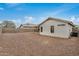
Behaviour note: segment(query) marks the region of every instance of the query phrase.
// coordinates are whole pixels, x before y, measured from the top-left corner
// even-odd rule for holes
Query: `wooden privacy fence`
[[[12,28],[4,28],[3,30],[2,28],[2,33],[16,33],[18,31],[16,29]]]
[[[4,33],[14,33],[25,32],[38,32],[38,29],[22,29],[24,28],[20,29],[22,28],[18,29],[10,28],[5,28],[4,30],[3,28],[1,32]]]
[[[21,29],[17,29],[17,32],[38,32],[38,29],[25,29],[21,28],[23,29],[19,28]]]

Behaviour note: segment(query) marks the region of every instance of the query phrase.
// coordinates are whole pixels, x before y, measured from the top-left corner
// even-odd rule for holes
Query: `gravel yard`
[[[3,33],[1,34],[0,32],[0,55],[5,56],[59,56],[63,55],[70,56],[75,56],[79,55],[79,38],[74,37],[70,39],[55,38],[51,37],[43,36],[38,34],[38,33],[27,32],[25,33]]]

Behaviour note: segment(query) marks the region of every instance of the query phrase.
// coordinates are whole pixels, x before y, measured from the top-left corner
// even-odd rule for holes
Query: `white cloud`
[[[24,19],[25,19],[25,23],[33,23],[34,17],[30,16],[25,16]]]
[[[21,25],[19,24],[22,24],[22,20],[20,19],[16,19],[14,20],[10,20],[13,21],[16,25],[17,27]]]
[[[75,19],[77,20],[74,20],[75,24],[79,25],[79,18]]]
[[[71,18],[70,16],[70,19],[74,24],[79,25],[79,17],[72,16]]]
[[[2,22],[3,21],[0,21],[0,25]]]

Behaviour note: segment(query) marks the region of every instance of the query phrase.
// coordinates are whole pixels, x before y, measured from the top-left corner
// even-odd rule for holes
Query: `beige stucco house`
[[[40,24],[39,25],[39,31],[40,35],[45,35],[55,37],[65,38],[69,38],[72,31],[72,29],[74,26],[72,22],[71,21],[61,20],[63,19],[52,18],[50,17],[44,21]]]

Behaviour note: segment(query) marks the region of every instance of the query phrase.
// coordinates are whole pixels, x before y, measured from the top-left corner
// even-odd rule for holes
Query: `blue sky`
[[[6,20],[11,20],[17,23],[17,25],[27,23],[27,22],[34,23],[38,24],[45,20],[45,19],[49,17],[53,17],[63,19],[72,21],[76,24],[79,24],[79,4],[77,3],[0,3],[0,22]]]

